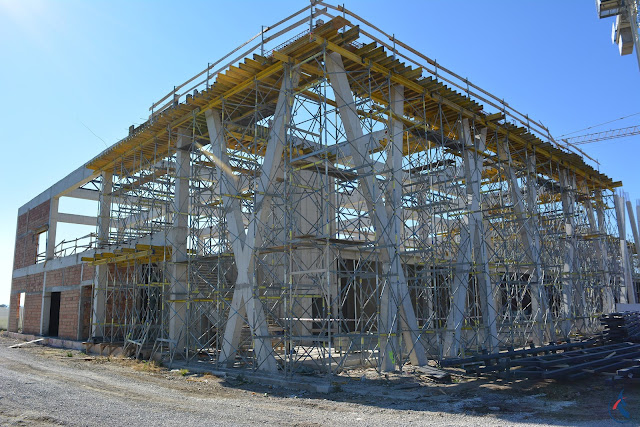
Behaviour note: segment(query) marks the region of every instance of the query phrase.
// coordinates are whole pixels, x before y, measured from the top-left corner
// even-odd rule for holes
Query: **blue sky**
[[[126,135],[129,125],[145,122],[149,106],[173,88],[267,26],[309,4],[305,1],[97,1],[0,1],[0,88],[4,101],[0,105],[0,140],[5,154],[0,172],[1,191],[0,226],[0,302],[8,304],[17,212],[19,207],[104,149]],[[598,20],[593,1],[362,1],[345,1],[346,7],[432,58],[548,126],[556,136],[639,112],[640,74],[634,55],[620,57],[610,38],[612,19]],[[640,198],[640,178],[637,173],[640,136],[581,146],[591,156],[599,159],[601,171],[623,182],[632,199]],[[640,115],[591,130],[596,131],[639,124]]]

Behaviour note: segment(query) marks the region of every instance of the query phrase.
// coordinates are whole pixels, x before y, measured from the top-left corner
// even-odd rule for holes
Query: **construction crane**
[[[635,44],[635,48],[639,66],[640,68],[640,53],[639,49],[640,45],[640,18],[639,14],[640,8],[640,0],[596,0],[597,10],[600,19],[611,17],[616,17],[612,30],[612,42],[619,46],[620,55],[627,55],[632,53]]]
[[[580,135],[568,138],[561,139],[566,143],[572,145],[579,145],[601,141],[631,136],[640,134],[640,125],[639,125],[615,129],[594,133]]]

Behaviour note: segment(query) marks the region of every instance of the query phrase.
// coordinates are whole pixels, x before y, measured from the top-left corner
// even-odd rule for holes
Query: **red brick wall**
[[[92,280],[94,277],[95,272],[95,268],[94,266],[89,264],[85,264],[84,267],[82,274],[82,279],[83,281],[88,280]]]
[[[50,201],[47,200],[18,217],[16,236],[14,262],[14,270],[35,264],[37,252],[38,238],[34,231],[48,224],[49,219]]]
[[[40,333],[40,327],[42,290],[44,274],[42,273],[32,275],[26,276],[12,280],[12,292],[10,302],[10,316],[9,331],[17,332],[18,327],[16,318],[18,314],[19,298],[19,294],[25,292],[24,310],[23,317],[23,333]]]
[[[91,326],[92,316],[91,309],[93,286],[86,286],[82,287],[81,302],[81,314],[82,318],[80,339],[85,340],[89,339],[91,332]]]
[[[59,329],[58,336],[61,338],[74,339],[74,340],[78,338],[78,321],[81,290],[76,290],[61,292]]]
[[[18,313],[19,304],[19,300],[20,294],[15,294],[10,296],[10,310],[8,326],[8,330],[12,332],[17,332],[18,328],[18,319],[19,311]]]
[[[82,266],[79,264],[59,269],[53,270],[47,272],[46,280],[46,284],[47,288],[59,286],[67,286],[80,285],[81,281],[81,276]]]
[[[40,326],[42,295],[42,289],[44,277],[44,273],[39,273],[12,280],[12,287],[10,303],[10,311],[9,330],[16,331],[18,326],[17,322],[19,294],[25,292],[23,333],[40,333]],[[61,292],[61,299],[59,333],[60,337],[73,339],[89,337],[90,332],[92,287],[79,288],[75,290]],[[15,247],[14,270],[22,268],[35,264],[38,248],[38,237],[35,231],[41,229],[49,223],[50,201],[48,200],[18,217]],[[93,279],[94,273],[94,266],[85,265],[83,269],[81,264],[47,272],[46,277],[47,288],[62,286],[79,286],[81,281]],[[79,327],[79,319],[83,320]],[[45,249],[40,247],[41,252]]]
[[[25,294],[23,324],[23,333],[30,334],[40,334],[40,324],[41,312],[42,298],[42,294]]]
[[[40,333],[40,328],[42,289],[44,278],[44,272],[12,279],[12,294],[10,302],[10,311],[11,315],[9,327],[9,331],[17,331],[17,312],[19,293],[26,292],[30,308],[25,307],[23,333]],[[61,303],[59,337],[78,339],[78,310],[80,302],[81,291],[79,287],[77,290],[61,292]],[[84,266],[90,270],[90,274],[84,273],[81,264],[49,271],[46,274],[46,284],[48,289],[60,286],[79,286],[83,277],[93,278],[93,266]],[[87,311],[91,312],[91,291],[83,291],[88,293],[88,301],[89,307]],[[34,300],[38,300],[37,306]],[[46,317],[50,313],[45,313]],[[87,328],[83,325],[83,329]]]

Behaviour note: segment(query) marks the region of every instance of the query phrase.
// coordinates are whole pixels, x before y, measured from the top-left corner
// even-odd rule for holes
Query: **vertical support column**
[[[563,169],[560,172],[560,184],[562,188],[562,193],[561,195],[565,227],[565,246],[563,270],[562,297],[563,318],[561,326],[563,337],[567,338],[573,326],[574,312],[574,277],[575,255],[575,234],[574,201],[574,189],[571,183],[571,178],[567,170]]]
[[[57,229],[59,206],[59,197],[54,197],[50,199],[50,204],[49,219],[46,250],[46,260],[50,260],[54,258],[55,250],[56,233]]]
[[[391,265],[389,277],[397,277],[400,306],[400,321],[402,328],[403,339],[407,347],[411,363],[415,365],[423,365],[427,363],[427,357],[421,340],[413,305],[409,296],[408,287],[402,268],[397,269],[400,263],[391,263],[398,252],[398,242],[393,241],[390,234],[390,222],[386,207],[379,195],[379,190],[368,153],[367,138],[363,133],[356,110],[355,101],[348,81],[347,74],[340,55],[334,52],[327,55],[326,64],[330,83],[334,91],[340,117],[344,127],[351,149],[352,158],[358,173],[364,176],[358,179],[358,187],[364,197],[376,235],[380,237],[384,246],[379,252],[383,264]]]
[[[46,270],[43,274],[42,293],[41,315],[40,320],[40,335],[48,334],[49,326],[49,317],[50,311],[51,293],[46,293],[46,278],[47,274]]]
[[[536,155],[534,150],[527,158],[526,163],[527,173],[525,182],[527,191],[526,202],[532,238],[533,249],[532,256],[534,260],[536,277],[536,283],[534,287],[534,293],[537,298],[537,309],[542,316],[536,320],[542,324],[539,327],[547,333],[547,338],[552,341],[556,340],[555,328],[552,323],[552,316],[550,311],[548,294],[545,287],[543,270],[542,265],[540,228],[539,217],[537,209],[538,205],[538,183],[537,178]]]
[[[636,256],[638,258],[640,258],[640,241],[639,232],[634,213],[631,201],[627,199],[626,202],[627,211],[629,216],[629,222],[631,226],[632,232],[634,239],[634,244]],[[633,295],[633,299],[637,301],[637,293],[635,284],[633,279],[634,265],[633,258],[634,260],[634,253],[631,251],[629,251],[629,258],[631,278],[631,292]]]
[[[97,266],[94,280],[92,318],[92,337],[97,337],[104,338],[105,330],[106,303],[109,265],[103,264]],[[98,225],[97,248],[105,248],[109,243],[110,220],[113,184],[113,175],[109,172],[102,172],[102,186],[99,198],[99,215],[97,221]]]
[[[187,343],[187,334],[186,330],[187,318],[187,301],[189,292],[187,244],[189,225],[189,181],[191,173],[190,153],[192,138],[191,133],[183,128],[179,128],[175,145],[176,151],[176,170],[173,206],[173,224],[170,232],[171,256],[169,298],[169,338],[175,342],[177,350],[181,351]]]
[[[622,285],[619,294],[619,303],[636,303],[636,299],[633,290],[632,276],[628,250],[626,239],[626,219],[623,199],[615,193],[614,200],[619,235],[620,251],[620,259],[622,275]]]
[[[51,197],[50,202],[47,237],[46,248],[46,261],[53,260],[55,253],[55,246],[59,207],[59,197]],[[49,329],[49,317],[51,297],[51,293],[46,291],[46,272],[44,272],[42,291],[40,326],[40,335],[47,334]]]
[[[626,205],[627,211],[629,218],[629,222],[631,226],[632,232],[634,239],[634,243],[636,246],[636,253],[638,253],[638,245],[640,245],[640,240],[639,235],[638,228],[635,217],[633,208],[630,200],[626,199]]]
[[[384,265],[384,270],[389,270],[396,272],[402,269],[401,259],[398,251],[398,245],[402,238],[403,225],[401,216],[402,202],[402,193],[403,123],[396,118],[404,116],[404,87],[400,85],[391,86],[390,101],[391,118],[390,123],[390,146],[387,155],[387,166],[391,170],[389,188],[387,192],[387,199],[389,203],[386,205],[387,213],[391,221],[391,240],[396,243],[394,256],[390,261],[391,265]],[[395,360],[402,360],[397,334],[400,304],[399,279],[398,275],[391,275],[380,295],[380,343],[382,366],[382,370],[386,372],[395,370]]]
[[[598,191],[596,194],[596,214],[598,217],[598,230],[600,233],[600,237],[598,240],[598,245],[600,248],[600,256],[602,268],[602,278],[604,287],[603,294],[603,302],[602,302],[604,313],[610,313],[616,310],[615,298],[613,296],[613,292],[611,280],[611,272],[609,269],[609,244],[607,241],[607,231],[606,220],[604,212],[604,201],[602,198],[602,192]]]
[[[596,244],[597,257],[602,275],[601,283],[602,287],[603,312],[607,313],[615,311],[615,305],[611,288],[610,275],[608,263],[608,246],[606,240],[606,231],[604,209],[604,205],[600,190],[594,192],[596,209],[597,223],[594,214],[594,209],[591,201],[584,203],[586,208],[591,231],[599,234]]]

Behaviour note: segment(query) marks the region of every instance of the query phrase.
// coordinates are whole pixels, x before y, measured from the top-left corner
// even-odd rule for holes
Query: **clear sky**
[[[0,141],[4,154],[0,174],[0,303],[8,303],[18,208],[61,178],[127,134],[129,125],[146,121],[149,106],[172,89],[260,31],[262,25],[269,25],[309,4],[305,1],[74,1],[0,0],[0,91],[4,100],[0,105]],[[610,38],[612,19],[598,20],[593,1],[548,0],[458,1],[387,1],[341,0],[349,9],[422,52],[545,124],[557,136],[639,112],[640,74],[634,55],[620,57]],[[640,198],[639,156],[640,136],[581,146],[586,152],[600,161],[600,170],[624,184],[632,199]],[[595,131],[640,124],[640,114],[631,118],[589,130]]]

